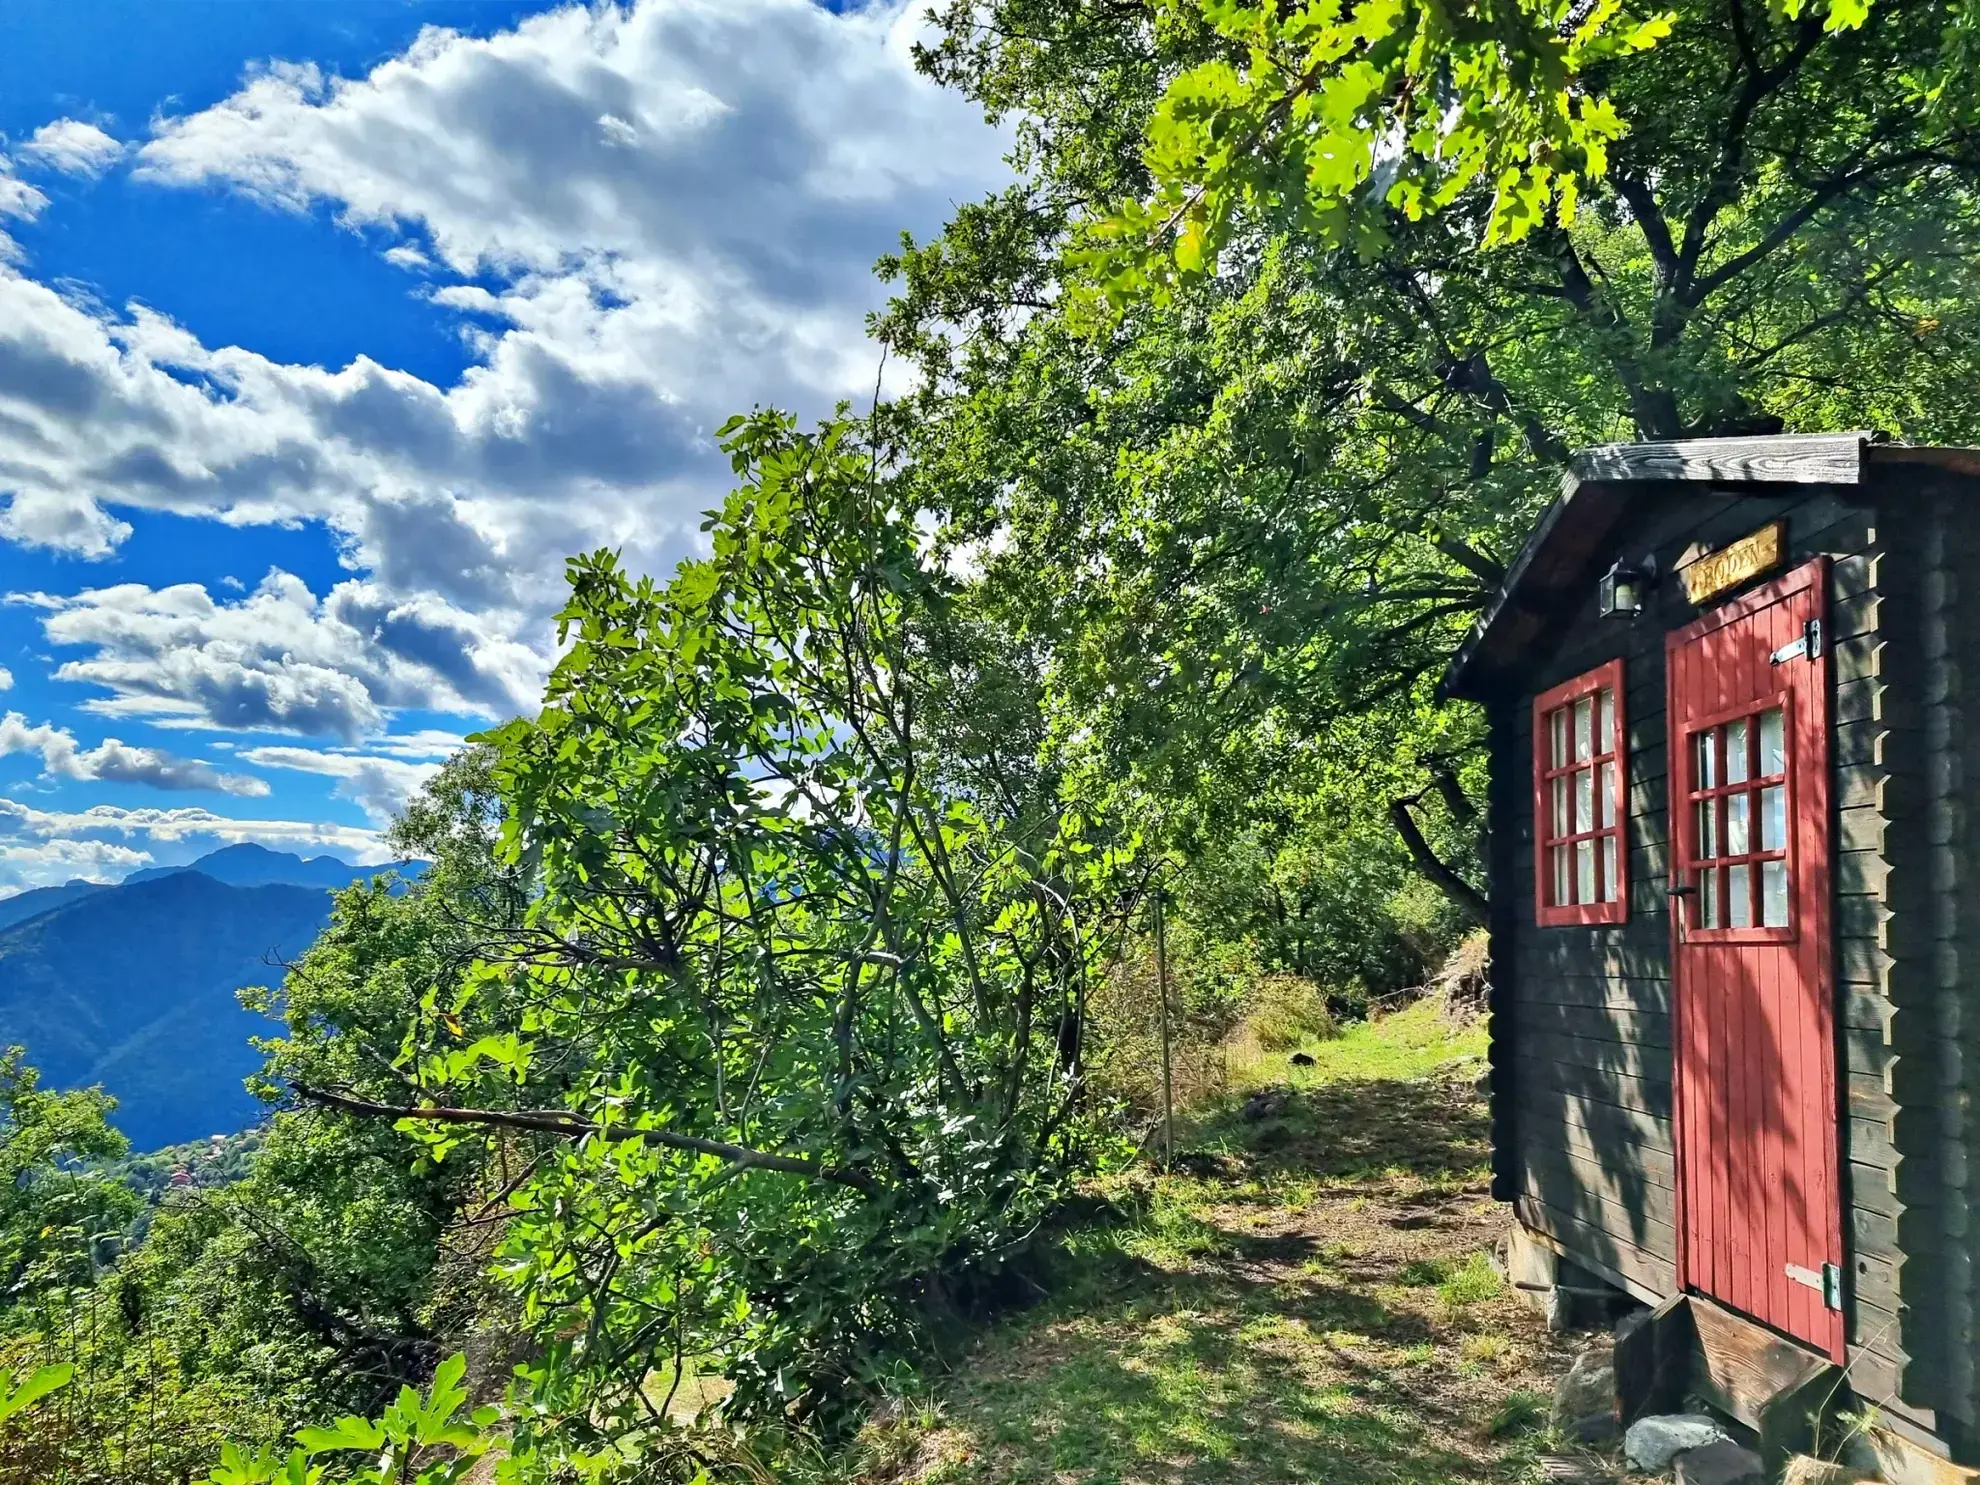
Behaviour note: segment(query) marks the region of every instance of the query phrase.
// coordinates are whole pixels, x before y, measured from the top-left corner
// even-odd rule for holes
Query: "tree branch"
[[[1438,551],[1472,573],[1488,586],[1495,588],[1503,582],[1506,574],[1503,565],[1487,556],[1457,537],[1439,532],[1431,535],[1431,543]]]
[[[1390,818],[1419,872],[1446,893],[1453,903],[1479,927],[1487,922],[1488,911],[1486,898],[1453,868],[1438,857],[1425,838],[1411,813],[1411,806],[1418,801],[1412,798],[1391,800],[1389,807]]]
[[[1761,67],[1752,49],[1739,0],[1734,0],[1732,20],[1741,51],[1742,84],[1731,103],[1717,161],[1705,189],[1687,217],[1673,291],[1685,308],[1698,306],[1709,292],[1709,283],[1694,283],[1693,276],[1706,247],[1712,222],[1736,196],[1746,153],[1746,135],[1757,107],[1791,78],[1823,36],[1821,22],[1811,6],[1801,19],[1797,39],[1786,57],[1774,68]]]
[[[1938,150],[1920,149],[1893,155],[1873,165],[1863,165],[1813,186],[1806,201],[1782,217],[1758,242],[1695,281],[1688,297],[1691,305],[1702,303],[1714,290],[1778,250],[1825,207],[1861,185],[1892,170],[1943,158]]]
[[[533,1131],[574,1139],[595,1135],[615,1141],[639,1141],[686,1152],[711,1155],[731,1162],[739,1168],[763,1168],[847,1186],[871,1197],[879,1194],[877,1185],[864,1173],[799,1157],[779,1155],[721,1141],[651,1129],[609,1129],[565,1110],[545,1109],[512,1111],[438,1106],[401,1106],[384,1104],[299,1083],[290,1084],[297,1095],[305,1101],[363,1117],[419,1120],[428,1122]]]

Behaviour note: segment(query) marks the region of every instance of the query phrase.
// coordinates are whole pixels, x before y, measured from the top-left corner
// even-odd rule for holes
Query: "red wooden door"
[[[1669,635],[1667,658],[1673,855],[1674,1041],[1680,1283],[1844,1360],[1840,1289],[1843,1264],[1832,977],[1827,656],[1819,628],[1825,616],[1826,561],[1817,559]]]

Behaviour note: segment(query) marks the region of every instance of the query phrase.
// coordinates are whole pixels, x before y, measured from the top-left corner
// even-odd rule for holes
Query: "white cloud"
[[[392,710],[410,708],[503,717],[532,707],[544,677],[542,657],[499,633],[502,616],[474,615],[429,595],[394,601],[377,583],[348,580],[318,599],[298,577],[274,569],[254,591],[239,599],[217,599],[199,584],[155,589],[132,583],[65,596],[36,593],[8,595],[10,601],[42,609],[45,637],[55,647],[88,649],[86,657],[62,663],[55,678],[101,687],[111,693],[84,704],[100,714],[228,730],[271,730],[354,741],[382,731]]]
[[[443,760],[467,747],[466,737],[437,729],[427,729],[414,732],[378,738],[369,744],[367,752],[402,758]]]
[[[67,173],[92,178],[100,176],[123,155],[125,146],[97,126],[71,118],[63,118],[38,128],[20,152],[24,159]]]
[[[12,673],[6,668],[0,665],[0,691],[8,690],[13,686],[14,680]]]
[[[107,308],[40,280],[0,235],[0,540],[103,559],[130,535],[129,511],[154,509],[242,525],[323,522],[353,575],[322,592],[279,572],[242,597],[193,586],[103,586],[73,595],[25,595],[66,660],[57,677],[97,688],[92,711],[150,725],[268,729],[356,744],[371,758],[421,762],[381,736],[409,708],[494,718],[533,708],[549,663],[565,555],[611,545],[636,569],[662,573],[699,544],[698,521],[731,480],[711,433],[731,413],[765,402],[814,416],[872,391],[876,362],[863,319],[882,299],[872,259],[1007,180],[1003,139],[969,102],[915,75],[908,54],[921,0],[887,0],[838,15],[806,0],[640,0],[548,12],[486,39],[429,29],[404,53],[355,78],[330,77],[306,62],[271,64],[214,107],[156,124],[134,161],[151,188],[231,188],[281,210],[324,212],[371,235],[465,337],[476,360],[454,384],[438,385],[361,355],[341,369],[278,362],[245,347],[207,345],[161,308]],[[64,120],[44,131],[45,158],[107,168],[115,141]],[[0,159],[0,220],[33,218],[49,200]]]
[[[203,761],[179,757],[154,748],[128,745],[112,737],[92,748],[83,748],[70,731],[47,724],[32,725],[17,711],[0,716],[0,756],[23,753],[40,755],[44,776],[74,780],[143,784],[167,790],[209,789],[241,796],[260,797],[270,793],[267,782],[249,775],[226,773]]]
[[[150,864],[153,859],[148,852],[104,841],[57,838],[26,845],[0,841],[0,900],[31,888],[58,884],[77,878],[100,883],[119,880],[133,870]]]
[[[388,251],[479,281],[440,285],[434,302],[486,322],[466,326],[481,359],[455,386],[439,387],[361,357],[340,371],[277,363],[240,348],[209,348],[158,312],[135,306],[121,316],[73,302],[21,273],[0,273],[0,425],[14,432],[0,458],[0,537],[92,556],[104,556],[129,534],[117,507],[166,509],[242,522],[324,519],[346,538],[350,560],[397,596],[424,590],[476,609],[508,606],[536,632],[558,599],[561,557],[592,545],[622,546],[635,564],[662,571],[693,545],[699,516],[729,478],[710,432],[731,413],[765,401],[816,413],[871,388],[876,361],[862,319],[882,298],[869,266],[903,228],[932,229],[961,198],[1001,181],[1000,139],[966,102],[915,76],[906,55],[906,9],[882,5],[839,16],[803,0],[649,0],[627,9],[561,9],[484,40],[429,29],[407,53],[356,79],[329,78],[307,65],[275,65],[214,108],[162,124],[139,152],[140,175],[158,184],[231,186],[278,207],[330,206],[344,221],[408,234]]]
[[[437,762],[414,763],[393,758],[342,751],[327,751],[285,746],[263,746],[242,751],[242,760],[252,766],[299,771],[337,779],[336,795],[356,802],[374,822],[383,826],[401,813],[410,799],[441,769]]]
[[[138,809],[101,805],[78,811],[43,811],[10,799],[0,798],[0,846],[97,840],[107,836],[142,837],[169,843],[205,837],[228,843],[251,841],[273,846],[328,848],[364,864],[388,860],[390,852],[376,832],[365,828],[313,822],[233,818],[201,808]]]
[[[4,153],[0,153],[0,221],[10,218],[19,221],[33,221],[48,204],[46,195],[14,174],[12,162]],[[20,257],[20,250],[12,237],[5,230],[0,230],[0,271]]]

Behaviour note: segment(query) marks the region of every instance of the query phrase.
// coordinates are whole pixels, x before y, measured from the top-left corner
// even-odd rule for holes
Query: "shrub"
[[[1162,1093],[1161,1005],[1158,975],[1152,946],[1145,945],[1127,955],[1096,983],[1090,1000],[1087,1063],[1088,1084],[1098,1100],[1124,1111],[1132,1123],[1140,1124],[1160,1113]],[[1223,1040],[1233,1023],[1244,991],[1230,988],[1231,966],[1222,962],[1209,966],[1171,954],[1170,1068],[1176,1107],[1186,1108],[1212,1101],[1224,1092],[1227,1081]],[[1256,981],[1255,969],[1241,982],[1247,987]]]
[[[1309,981],[1294,975],[1269,975],[1258,981],[1242,1025],[1259,1047],[1269,1051],[1288,1051],[1310,1042],[1330,1040],[1339,1035],[1339,1027],[1329,1011],[1324,993]]]

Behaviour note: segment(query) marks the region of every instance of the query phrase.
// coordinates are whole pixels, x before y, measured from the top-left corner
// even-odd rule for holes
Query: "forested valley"
[[[313,946],[261,991],[264,1123],[221,1178],[177,1190],[125,1179],[104,1094],[43,1087],[29,1047],[0,1065],[0,1476],[25,1481],[632,1481],[851,1478],[876,1417],[954,1362],[972,1331],[1051,1289],[1049,1254],[1104,1218],[1093,1181],[1163,1163],[1162,1080],[1211,1101],[1234,1035],[1278,1049],[1408,1001],[1483,922],[1480,723],[1436,681],[1582,447],[1741,432],[1871,429],[1918,441],[1980,443],[1980,120],[1973,7],[1895,0],[1548,1],[949,0],[931,15],[918,63],[1010,128],[1019,183],[878,264],[892,299],[870,326],[882,390],[817,427],[759,407],[720,430],[736,484],[677,573],[642,576],[605,551],[572,555],[558,664],[538,714],[492,729],[452,761],[393,831],[393,855],[432,863],[416,881],[354,884]]]

